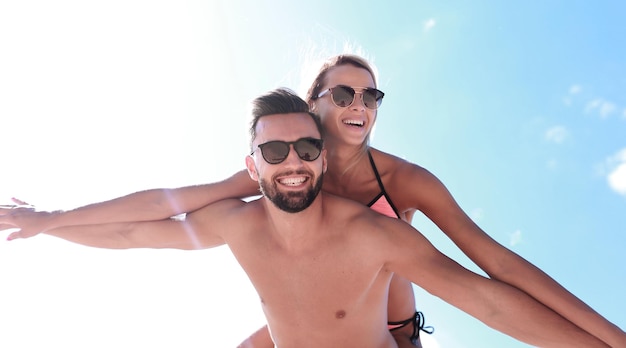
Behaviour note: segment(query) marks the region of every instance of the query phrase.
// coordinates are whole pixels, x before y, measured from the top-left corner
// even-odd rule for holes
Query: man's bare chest
[[[366,303],[376,302],[381,298],[386,298],[386,293],[391,275],[383,269],[382,264],[359,253],[358,248],[338,245],[328,245],[324,247],[297,253],[260,246],[253,252],[246,252],[241,256],[237,256],[237,250],[232,250],[257,290],[264,306],[281,311],[292,311],[296,309],[302,312],[312,312],[321,313],[325,316],[341,316],[356,310]]]

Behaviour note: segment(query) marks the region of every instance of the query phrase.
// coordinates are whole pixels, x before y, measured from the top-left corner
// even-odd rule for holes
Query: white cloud
[[[616,114],[626,120],[626,108],[616,104],[601,97],[596,97],[592,99],[586,98],[586,102],[584,108],[584,112],[590,114],[595,114],[604,119],[609,117],[614,114]],[[578,84],[573,84],[569,86],[567,94],[562,99],[564,105],[568,107],[572,105],[576,100],[582,98],[583,87]]]
[[[564,97],[563,99],[563,103],[567,106],[571,106],[572,102],[571,98],[567,97]]]
[[[546,163],[546,167],[550,170],[554,170],[553,171],[558,169],[559,165],[559,163],[556,159],[552,158],[553,159],[549,159]]]
[[[624,148],[615,155],[608,159],[607,161],[609,168],[609,172],[607,176],[607,181],[611,189],[619,194],[626,196],[626,148]]]
[[[587,103],[584,111],[588,113],[597,112],[602,118],[606,118],[616,111],[617,107],[614,103],[605,100],[601,98],[597,98]]]
[[[575,84],[571,86],[570,85],[569,92],[571,94],[577,94],[581,92],[582,91],[582,87],[579,85]]]
[[[546,131],[545,136],[546,140],[559,144],[563,143],[569,135],[568,131],[565,127],[561,126],[554,126]]]
[[[606,118],[616,110],[616,108],[615,104],[608,102],[606,102],[602,104],[600,108],[600,113],[601,117]]]
[[[434,18],[431,18],[424,22],[424,27],[423,25],[424,32],[429,32],[436,24],[436,22]]]
[[[585,112],[591,112],[599,107],[603,101],[601,100],[603,99],[595,99],[589,102],[588,102],[585,108]]]
[[[563,98],[563,103],[567,106],[571,106],[573,99],[572,101],[573,96],[579,94],[582,90],[582,86],[581,86],[577,84],[574,84],[570,86],[568,91],[568,95]]]
[[[521,243],[522,241],[522,233],[520,230],[516,230],[516,231],[510,234],[509,237],[509,244],[512,248],[513,247]]]
[[[610,173],[607,178],[609,185],[613,190],[622,195],[626,195],[626,163],[623,163],[619,165],[618,164],[617,168]]]

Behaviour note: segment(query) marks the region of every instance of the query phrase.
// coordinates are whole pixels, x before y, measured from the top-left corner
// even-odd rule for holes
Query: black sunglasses
[[[311,138],[302,138],[292,142],[278,141],[271,141],[258,145],[257,149],[261,149],[262,156],[267,163],[272,164],[278,164],[284,161],[288,157],[292,143],[299,158],[305,161],[315,161],[319,156],[323,147],[323,142],[321,139]],[[250,154],[252,155],[256,150],[256,149]]]
[[[361,101],[368,109],[376,109],[381,105],[384,94],[383,92],[375,88],[357,87],[354,88],[349,86],[342,85],[338,85],[327,89],[318,94],[316,99],[322,97],[330,92],[333,103],[338,107],[342,108],[351,106],[355,99],[355,94],[361,94]],[[356,92],[355,88],[362,90]]]

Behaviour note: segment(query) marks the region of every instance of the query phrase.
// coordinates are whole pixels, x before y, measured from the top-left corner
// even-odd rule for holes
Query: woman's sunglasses
[[[322,97],[330,92],[333,103],[338,107],[344,108],[352,105],[355,99],[355,94],[361,94],[361,100],[363,104],[366,107],[370,109],[376,109],[381,105],[384,94],[383,92],[377,89],[373,88],[352,87],[343,85],[339,85],[325,90],[318,94],[317,99]],[[361,89],[361,91],[356,91],[355,88]]]
[[[272,141],[261,144],[256,148],[261,149],[262,155],[265,161],[270,164],[278,164],[284,161],[288,157],[292,143],[299,158],[305,161],[315,161],[319,156],[323,147],[323,142],[321,139],[311,138],[302,138],[292,142],[278,141]],[[256,150],[256,149],[250,154],[252,155]]]

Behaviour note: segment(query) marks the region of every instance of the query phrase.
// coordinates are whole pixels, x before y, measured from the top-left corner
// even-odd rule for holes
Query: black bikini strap
[[[382,193],[384,194],[386,193],[380,176],[372,156],[370,150],[368,149],[367,151],[370,163],[373,170],[378,183]]]
[[[370,151],[368,147],[367,152],[371,166],[377,180],[381,193],[368,204],[368,207],[371,207],[380,197],[384,196],[392,209],[398,218],[400,218],[400,215],[396,207],[387,193],[384,186],[380,175],[378,171]]]
[[[393,331],[407,326],[412,323],[413,325],[413,333],[411,336],[411,340],[414,345],[419,338],[420,331],[426,332],[428,334],[432,334],[434,331],[434,327],[430,326],[425,326],[425,318],[422,312],[416,311],[414,315],[410,318],[403,321],[395,322],[388,322],[388,325],[401,325],[398,327],[393,328],[389,331]]]

